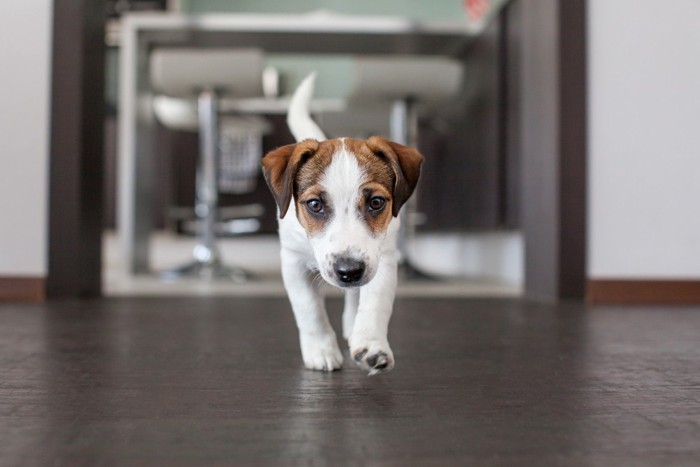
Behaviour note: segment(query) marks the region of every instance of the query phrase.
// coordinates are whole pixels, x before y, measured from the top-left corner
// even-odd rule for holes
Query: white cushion
[[[222,95],[234,96],[238,98],[258,96],[262,95],[262,72],[264,64],[264,55],[259,49],[243,49],[219,48],[215,49],[195,48],[161,48],[153,51],[150,58],[150,69],[151,83],[156,92],[175,97],[193,96],[204,89],[214,89]]]
[[[400,57],[381,57],[377,56],[365,57],[357,56],[355,60],[355,74],[352,87],[351,100],[371,100],[378,99],[395,100],[409,97],[424,101],[431,102],[448,99],[457,94],[462,84],[463,68],[459,62],[447,58],[439,57],[408,56]]]

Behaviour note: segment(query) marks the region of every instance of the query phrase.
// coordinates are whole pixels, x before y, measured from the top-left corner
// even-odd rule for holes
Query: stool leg
[[[244,282],[250,277],[248,273],[238,268],[232,268],[224,266],[216,240],[216,227],[218,207],[218,166],[219,123],[218,98],[215,92],[207,90],[200,93],[198,101],[198,108],[200,151],[196,176],[196,188],[195,211],[197,238],[197,243],[193,251],[194,261],[186,265],[161,273],[161,278],[165,280],[172,280],[184,277],[197,277],[206,279],[225,278],[237,282]]]
[[[215,230],[218,201],[217,175],[219,130],[218,125],[218,104],[216,94],[210,91],[203,91],[198,98],[199,140],[200,155],[198,163],[196,178],[195,216],[197,220],[197,230],[198,244],[194,250],[195,259],[203,263],[212,263],[220,261],[220,254],[216,242]]]
[[[400,213],[401,224],[397,240],[397,247],[400,253],[399,268],[399,279],[433,280],[434,277],[422,271],[411,263],[408,246],[415,233],[415,224],[412,218],[417,209],[417,190],[403,207]],[[407,98],[394,101],[392,105],[390,119],[390,138],[397,143],[417,148],[418,122],[418,117],[416,103],[412,100]]]

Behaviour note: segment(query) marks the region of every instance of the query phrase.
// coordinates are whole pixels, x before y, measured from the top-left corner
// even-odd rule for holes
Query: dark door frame
[[[106,2],[91,0],[54,0],[53,22],[49,176],[49,215],[47,296],[51,298],[100,296],[101,292],[102,254],[101,239],[102,233],[104,145],[103,140],[105,108],[104,101],[105,20]]]
[[[528,297],[551,300],[584,298],[586,279],[586,1],[512,0],[504,12],[506,64],[503,68],[508,100],[504,105],[504,134],[508,140],[502,143],[505,150],[517,153],[519,170],[519,224],[525,235],[525,292]],[[54,0],[54,13],[49,194],[49,260],[47,294],[49,298],[96,296],[101,294],[101,240],[103,212],[104,36],[104,3],[92,0]]]
[[[586,291],[587,211],[587,79],[586,0],[514,0],[506,9],[505,19],[510,29],[504,42],[510,59],[506,68],[517,75],[505,80],[514,87],[508,95],[515,107],[504,113],[511,126],[505,133],[513,139],[507,147],[516,147],[519,169],[519,224],[525,237],[525,296],[532,298],[552,300],[567,299],[584,300]]]

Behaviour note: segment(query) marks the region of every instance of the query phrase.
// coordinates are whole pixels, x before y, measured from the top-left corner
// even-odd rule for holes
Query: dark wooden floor
[[[398,300],[390,336],[398,363],[393,373],[369,378],[347,362],[344,371],[325,374],[303,370],[292,316],[284,299],[176,298],[55,302],[43,305],[0,305],[0,465],[365,465],[700,465],[700,308],[585,308],[578,305],[547,305],[501,300]],[[334,323],[339,324],[340,302],[330,304]]]

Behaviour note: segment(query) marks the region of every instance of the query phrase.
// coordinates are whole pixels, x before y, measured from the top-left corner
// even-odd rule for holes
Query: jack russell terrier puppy
[[[396,239],[400,221],[399,210],[411,195],[418,181],[423,158],[416,150],[376,136],[363,140],[341,138],[328,140],[309,114],[309,105],[313,92],[315,75],[311,74],[301,83],[291,100],[287,122],[297,142],[269,152],[262,160],[264,175],[278,207],[282,276],[299,330],[301,351],[305,366],[311,370],[331,371],[341,369],[343,356],[325,310],[320,278],[332,285],[344,289],[343,335],[349,342],[350,354],[360,367],[371,375],[391,370],[394,366],[394,357],[387,338],[388,325],[392,311],[397,281],[397,260]]]

